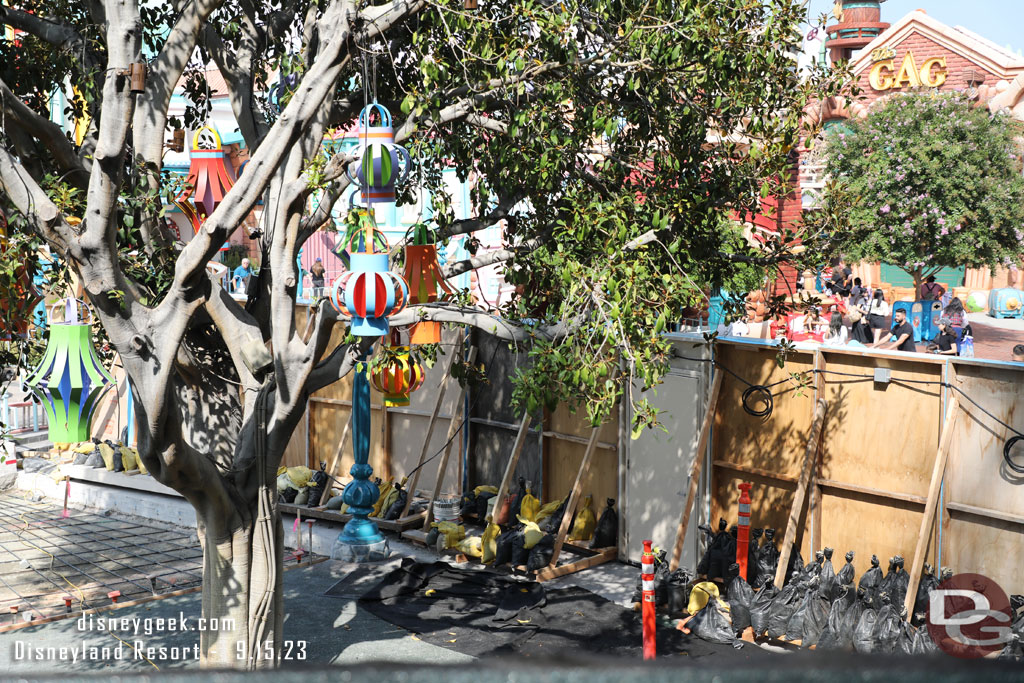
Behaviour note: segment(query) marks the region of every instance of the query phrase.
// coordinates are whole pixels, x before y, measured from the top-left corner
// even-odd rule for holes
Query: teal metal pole
[[[348,506],[348,511],[352,516],[337,541],[349,545],[368,545],[383,542],[384,538],[374,522],[368,518],[380,494],[378,486],[369,479],[374,469],[368,464],[371,430],[370,388],[367,373],[367,363],[369,356],[368,352],[359,360],[353,383],[351,424],[353,437],[354,463],[349,473],[355,478],[344,489],[343,500]]]

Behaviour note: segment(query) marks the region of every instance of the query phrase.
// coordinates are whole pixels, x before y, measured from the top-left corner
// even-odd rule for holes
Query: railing
[[[35,432],[45,429],[48,425],[45,412],[40,404],[30,399],[25,401],[10,403],[11,394],[5,392],[0,400],[0,414],[8,432],[24,432],[28,431]]]
[[[812,162],[801,164],[799,173],[801,193],[801,204],[804,209],[812,210],[821,208],[821,196],[827,181],[827,176],[824,163]]]

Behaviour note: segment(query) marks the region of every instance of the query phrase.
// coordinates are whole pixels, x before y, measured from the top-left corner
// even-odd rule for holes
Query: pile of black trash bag
[[[660,550],[655,553],[655,603],[658,610],[671,616],[685,615],[694,579],[693,574],[682,568],[670,572],[666,550]],[[634,604],[642,602],[642,577],[638,575],[632,598]]]

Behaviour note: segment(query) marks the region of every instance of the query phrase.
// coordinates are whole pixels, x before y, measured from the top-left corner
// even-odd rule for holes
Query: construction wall
[[[1014,407],[1024,395],[1024,367],[1006,363],[818,347],[790,355],[781,369],[776,362],[777,349],[762,343],[727,341],[716,346],[717,360],[749,383],[767,385],[783,382],[772,388],[774,408],[770,418],[758,419],[743,411],[740,397],[747,385],[726,372],[715,418],[712,445],[711,517],[736,521],[740,480],[754,482],[751,526],[776,528],[779,540],[784,534],[808,441],[816,398],[828,401],[820,447],[812,446],[815,466],[798,527],[797,544],[806,562],[816,549],[831,546],[839,559],[848,550],[855,550],[858,573],[867,569],[873,553],[885,564],[890,556],[902,554],[909,572],[920,532],[947,408],[955,392],[942,385],[951,381],[984,409],[1024,433],[1024,415]],[[1001,450],[1010,432],[961,396],[953,426],[947,464],[941,484],[937,483],[938,505],[926,545],[925,562],[952,567],[957,572],[979,572],[996,580],[1008,591],[1020,592],[1019,557],[1024,546],[1024,479],[1005,466]],[[876,367],[890,370],[891,382],[882,383],[873,380]],[[790,374],[819,368],[824,373],[807,373],[805,387]]]

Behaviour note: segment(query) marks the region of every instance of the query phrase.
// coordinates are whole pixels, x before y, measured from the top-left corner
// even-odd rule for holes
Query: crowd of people
[[[972,357],[974,333],[961,300],[957,297],[949,297],[937,322],[938,332],[928,340],[916,341],[914,328],[903,307],[895,308],[887,302],[883,289],[865,287],[861,279],[854,276],[851,268],[840,260],[833,264],[831,275],[821,284],[834,303],[827,304],[825,312],[819,306],[809,305],[803,315],[776,322],[779,333],[804,338],[813,338],[828,346],[849,346]],[[943,301],[947,290],[930,275],[921,288],[921,299],[927,301]],[[718,331],[721,336],[749,336],[749,319],[745,315],[728,326],[721,326]],[[1013,361],[1024,362],[1024,344],[1013,347]]]

